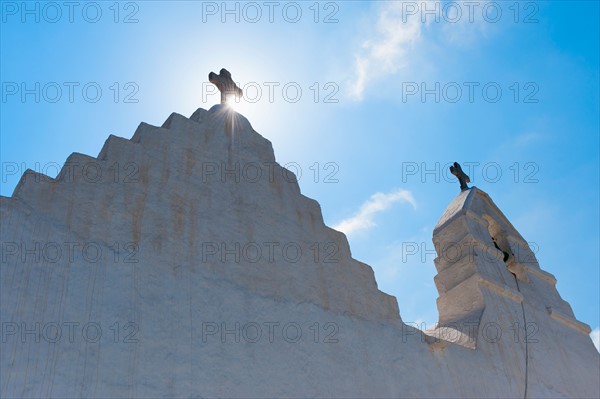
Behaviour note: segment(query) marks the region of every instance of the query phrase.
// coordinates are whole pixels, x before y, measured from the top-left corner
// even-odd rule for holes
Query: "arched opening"
[[[495,238],[495,237],[491,236],[492,240],[495,247],[495,248],[503,253],[503,261],[506,263],[508,260],[510,256],[508,253],[500,248]]]
[[[508,266],[514,259],[514,255],[512,252],[511,247],[508,241],[506,232],[505,231],[498,222],[488,215],[485,215],[484,217],[488,223],[488,232],[490,235],[493,244],[496,249],[500,251],[503,255],[503,262]]]

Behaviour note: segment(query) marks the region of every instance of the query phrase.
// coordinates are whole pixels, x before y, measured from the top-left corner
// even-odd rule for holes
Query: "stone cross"
[[[231,78],[231,73],[225,69],[223,67],[218,75],[213,72],[209,72],[209,81],[217,87],[221,93],[221,104],[224,105],[233,100],[234,96],[243,97],[242,89],[239,88]]]
[[[450,169],[451,173],[457,177],[459,181],[461,190],[462,192],[470,188],[465,184],[470,182],[470,180],[469,176],[465,174],[462,170],[461,166],[456,162],[454,162],[453,166],[450,166]]]

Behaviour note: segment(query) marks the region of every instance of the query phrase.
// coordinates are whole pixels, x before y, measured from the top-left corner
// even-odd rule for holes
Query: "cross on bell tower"
[[[461,166],[456,162],[454,162],[453,166],[450,166],[450,169],[451,173],[457,177],[459,181],[461,190],[462,191],[468,190],[469,188],[466,183],[470,183],[470,179],[468,175],[465,174],[462,170]]]

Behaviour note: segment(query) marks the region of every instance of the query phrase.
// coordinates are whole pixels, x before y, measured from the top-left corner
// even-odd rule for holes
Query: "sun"
[[[226,94],[225,97],[227,107],[233,110],[237,111],[241,104],[241,97],[236,95],[232,93],[230,94]]]
[[[252,110],[248,101],[246,101],[244,97],[233,94],[226,94],[226,104],[227,108],[239,113],[246,115],[247,113],[251,113]]]

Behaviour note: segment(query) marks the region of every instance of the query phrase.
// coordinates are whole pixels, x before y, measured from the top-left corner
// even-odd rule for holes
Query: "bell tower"
[[[434,229],[433,240],[437,255],[434,262],[437,270],[435,281],[439,294],[438,300],[439,320],[437,329],[428,331],[431,335],[475,349],[482,336],[513,334],[517,341],[538,335],[541,326],[547,324],[552,328],[566,328],[572,333],[593,345],[588,335],[591,330],[588,325],[577,320],[569,304],[562,299],[555,287],[556,280],[553,275],[541,269],[529,244],[519,233],[486,193],[475,187],[462,190],[445,211]],[[498,331],[492,331],[484,324],[487,319],[498,325]],[[482,327],[487,327],[489,331],[481,331]]]

